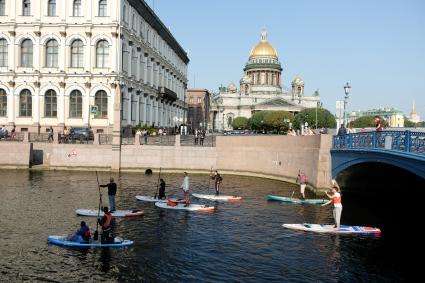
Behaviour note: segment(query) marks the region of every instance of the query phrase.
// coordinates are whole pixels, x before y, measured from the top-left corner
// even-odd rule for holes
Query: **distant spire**
[[[412,108],[412,113],[415,114],[416,114],[415,107],[415,99],[413,99]]]

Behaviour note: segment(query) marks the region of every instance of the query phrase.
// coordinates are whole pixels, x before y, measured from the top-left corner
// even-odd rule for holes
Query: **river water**
[[[0,231],[0,282],[7,282],[114,282],[385,282],[406,280],[403,260],[388,252],[400,243],[387,236],[384,229],[382,236],[346,236],[324,235],[287,230],[280,225],[284,223],[332,223],[331,207],[289,204],[265,201],[266,194],[290,196],[295,189],[294,185],[272,180],[224,175],[223,194],[244,196],[241,203],[217,204],[215,213],[202,213],[165,210],[155,207],[153,203],[144,203],[135,199],[135,195],[154,195],[158,175],[149,176],[133,173],[114,175],[119,187],[117,195],[117,209],[144,209],[145,217],[137,219],[115,219],[115,235],[136,241],[130,248],[90,249],[82,250],[55,246],[47,243],[47,236],[66,234],[77,229],[80,221],[84,220],[94,229],[96,225],[94,218],[76,217],[75,208],[97,208],[99,197],[95,172],[35,171],[0,171],[1,220]],[[207,192],[209,181],[206,175],[191,175],[191,192]],[[182,174],[168,174],[162,176],[167,183],[167,191],[173,191],[182,183]],[[342,215],[353,225],[361,225],[358,218],[345,209]],[[98,173],[101,183],[108,183],[110,173]],[[363,215],[373,214],[373,207],[362,208]],[[202,200],[192,199],[193,203],[209,203]],[[374,219],[370,224],[383,223],[378,219]],[[106,190],[102,189],[107,202]]]

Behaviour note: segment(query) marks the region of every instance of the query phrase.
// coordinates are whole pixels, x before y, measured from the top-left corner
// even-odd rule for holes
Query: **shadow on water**
[[[369,225],[374,225],[381,228],[382,234],[379,244],[370,249],[368,257],[369,263],[373,263],[381,269],[388,269],[395,274],[397,279],[412,278],[422,269],[415,255],[424,247],[421,240],[420,225],[423,221],[423,202],[425,195],[425,180],[399,168],[383,164],[371,163],[354,166],[342,174],[343,181],[346,185],[342,188],[343,192],[344,211],[342,221],[346,223]]]
[[[420,199],[422,192],[408,190],[414,197],[405,196],[407,191],[391,184],[386,184],[383,191],[345,187],[343,194],[343,223],[355,225],[369,225],[382,227],[384,231],[382,237],[362,237],[323,235],[293,231],[282,228],[282,223],[332,223],[331,208],[312,205],[299,205],[265,201],[266,194],[289,196],[297,187],[283,182],[248,177],[223,176],[224,188],[223,194],[244,196],[241,203],[214,203],[193,198],[191,202],[212,205],[216,208],[213,213],[194,213],[159,209],[152,203],[141,202],[135,199],[136,195],[155,195],[157,176],[140,174],[119,174],[99,173],[99,183],[106,184],[111,176],[116,179],[119,187],[116,199],[118,209],[144,209],[145,217],[137,219],[115,219],[115,236],[136,241],[133,246],[127,248],[91,249],[68,249],[47,244],[47,235],[67,234],[75,230],[82,219],[95,230],[97,219],[75,216],[75,208],[97,208],[99,199],[95,172],[64,172],[0,171],[0,192],[2,196],[0,235],[3,243],[0,247],[0,280],[10,281],[93,282],[103,281],[112,282],[292,282],[357,282],[406,281],[408,268],[404,263],[410,259],[403,247],[416,251],[415,245],[422,246],[418,233],[402,233],[398,228],[400,223],[412,225],[419,223]],[[191,187],[193,192],[207,192],[209,180],[206,175],[191,175]],[[161,174],[167,184],[167,191],[176,191],[182,181],[182,174]],[[107,197],[102,199],[107,205]]]

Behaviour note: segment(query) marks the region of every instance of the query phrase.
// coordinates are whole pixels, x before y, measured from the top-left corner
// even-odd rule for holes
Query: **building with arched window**
[[[11,128],[15,125],[17,131],[43,132],[52,125],[57,133],[65,127],[91,127],[95,132],[109,134],[114,131],[119,132],[122,127],[135,126],[139,124],[160,127],[175,127],[182,123],[185,115],[185,97],[187,81],[187,66],[189,59],[185,51],[151,8],[143,0],[71,0],[67,1],[47,0],[0,0],[0,124]]]

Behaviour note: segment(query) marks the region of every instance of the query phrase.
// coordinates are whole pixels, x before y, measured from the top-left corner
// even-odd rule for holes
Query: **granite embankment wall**
[[[303,170],[309,177],[311,187],[320,189],[328,187],[331,179],[331,159],[330,155],[331,135],[305,136],[301,137],[283,136],[267,136],[217,136],[215,147],[181,146],[177,136],[175,146],[137,145],[122,145],[119,152],[113,151],[111,145],[34,143],[0,142],[0,167],[14,168],[21,167],[27,168],[36,163],[47,169],[54,169],[83,170],[91,168],[98,170],[110,170],[115,167],[111,164],[118,164],[121,171],[140,171],[149,168],[157,168],[161,167],[164,172],[169,171],[209,172],[212,168],[217,169],[224,173],[273,178],[294,182],[299,170]]]

